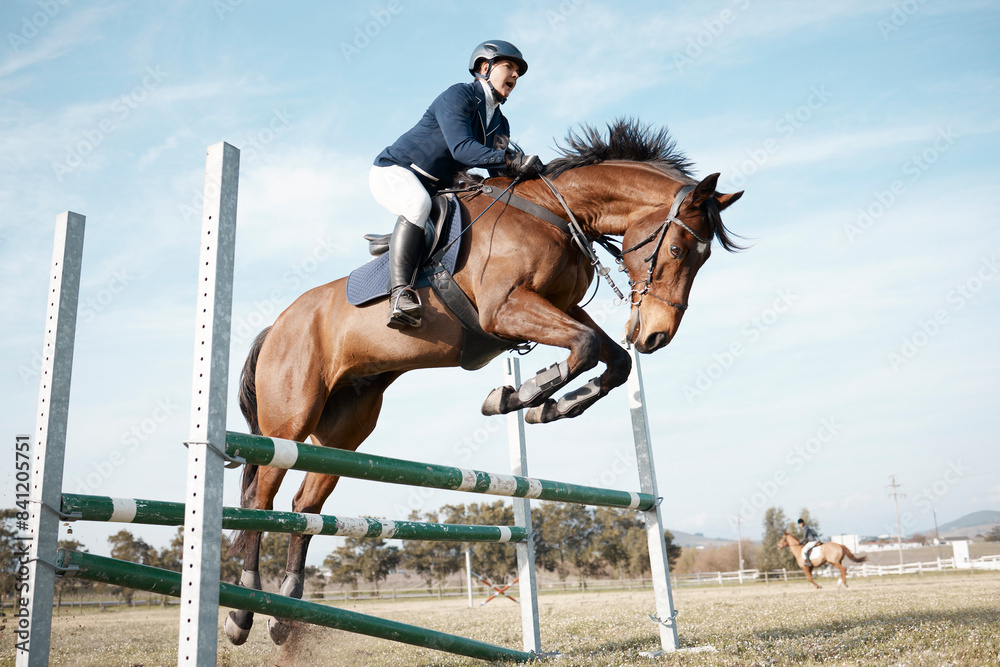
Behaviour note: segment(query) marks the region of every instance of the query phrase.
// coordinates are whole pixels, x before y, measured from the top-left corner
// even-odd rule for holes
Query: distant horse
[[[805,574],[809,582],[817,588],[822,588],[812,579],[812,569],[827,563],[839,569],[841,577],[837,584],[847,587],[846,576],[846,569],[842,562],[845,557],[855,562],[865,562],[866,556],[857,557],[845,546],[838,543],[828,542],[818,545],[812,549],[809,555],[810,565],[806,564],[803,554],[803,546],[795,536],[785,532],[777,543],[778,549],[789,548],[796,559],[797,563]]]
[[[304,293],[257,337],[246,360],[241,383],[240,404],[252,433],[355,451],[375,428],[386,388],[405,372],[416,369],[459,366],[463,327],[429,287],[418,290],[425,307],[422,327],[398,331],[387,327],[385,301],[358,308],[347,303],[345,277]],[[621,119],[610,126],[607,139],[591,127],[569,135],[561,156],[550,163],[545,171],[590,240],[609,235],[623,237],[621,259],[630,276],[630,317],[625,338],[641,353],[650,353],[667,345],[678,330],[696,273],[710,256],[713,237],[728,251],[738,250],[719,214],[743,195],[716,193],[718,173],[698,181],[691,176],[689,163],[666,132]],[[482,330],[512,344],[529,341],[568,349],[569,357],[520,386],[495,388],[482,407],[484,415],[502,414],[529,407],[528,421],[545,422],[576,415],[626,381],[632,367],[628,353],[579,306],[596,272],[567,233],[533,215],[490,197],[481,189],[460,195],[463,227],[494,205],[463,233],[454,279],[475,306]],[[243,474],[242,507],[270,510],[286,470],[247,464]],[[294,512],[318,513],[340,478],[309,472],[293,499]],[[291,535],[282,594],[300,598],[309,535]],[[260,589],[258,566],[261,532],[244,531],[234,545],[244,557],[242,585]],[[514,183],[514,194],[568,220],[557,198],[540,179]],[[252,625],[252,613],[234,610],[225,623],[226,634],[236,645],[245,641]],[[556,399],[556,391],[600,362],[606,364],[603,373],[583,387]],[[291,625],[278,618],[269,628],[273,641],[283,643]],[[498,191],[512,184],[509,178],[492,178],[484,183]]]

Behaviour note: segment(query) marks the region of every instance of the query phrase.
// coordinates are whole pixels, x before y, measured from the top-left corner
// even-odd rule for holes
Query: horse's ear
[[[704,178],[696,187],[692,195],[692,200],[691,205],[696,208],[702,206],[709,198],[714,197],[717,184],[720,173],[714,173]]]
[[[716,199],[718,203],[720,211],[725,210],[726,208],[740,199],[744,193],[744,191],[740,191],[732,194],[717,194]]]

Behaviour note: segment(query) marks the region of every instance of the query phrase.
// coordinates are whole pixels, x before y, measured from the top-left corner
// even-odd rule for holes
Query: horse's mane
[[[566,146],[557,145],[556,148],[562,155],[548,163],[545,176],[555,177],[571,169],[613,160],[618,160],[648,163],[686,181],[692,179],[691,169],[693,165],[683,152],[676,148],[676,143],[665,128],[655,128],[650,125],[643,125],[635,118],[620,118],[609,124],[606,138],[598,129],[588,125],[581,125],[579,132],[569,131],[565,140]]]
[[[548,163],[543,173],[550,178],[554,178],[567,171],[580,167],[611,161],[628,161],[649,164],[678,180],[692,185],[698,182],[692,175],[693,163],[676,147],[676,143],[665,127],[659,128],[640,123],[637,119],[621,117],[609,124],[606,138],[597,128],[583,124],[578,131],[570,130],[565,139],[565,147],[557,144],[556,149],[562,154]],[[709,200],[706,211],[712,232],[726,250],[732,252],[746,249],[734,241],[734,237],[740,238],[728,230],[723,223],[718,206],[714,200]],[[464,171],[456,177],[455,186],[465,186],[483,182],[482,176]],[[504,147],[508,140],[505,136],[503,140]]]

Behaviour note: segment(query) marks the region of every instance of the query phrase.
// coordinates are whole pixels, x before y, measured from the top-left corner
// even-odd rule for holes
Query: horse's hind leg
[[[253,481],[241,501],[241,506],[256,509],[273,509],[273,499],[287,470],[282,469],[258,466]],[[257,590],[262,590],[259,572],[259,552],[262,533],[258,531],[244,531],[237,540],[236,547],[244,556],[243,568],[239,582],[241,586]],[[227,638],[235,645],[242,645],[248,637],[253,624],[253,612],[241,610],[233,610],[227,616],[224,627]]]
[[[829,563],[840,570],[840,577],[838,581],[838,586],[842,584],[845,588],[847,587],[846,574],[846,567],[842,563],[836,562]]]
[[[313,441],[319,445],[354,451],[374,430],[381,407],[383,393],[398,373],[386,373],[378,376],[369,377],[335,391],[328,400],[320,422],[312,436]],[[309,472],[293,499],[293,512],[319,513],[340,479],[336,476]],[[291,534],[285,576],[278,591],[282,595],[297,598],[302,598],[306,557],[311,535]],[[267,624],[272,641],[279,645],[285,642],[293,626],[287,619],[273,618]]]

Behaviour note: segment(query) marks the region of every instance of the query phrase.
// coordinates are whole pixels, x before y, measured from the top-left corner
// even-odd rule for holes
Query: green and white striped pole
[[[471,542],[514,543],[525,540],[526,531],[523,527],[434,523],[334,516],[326,515],[224,507],[222,517],[222,528],[228,530],[242,530],[350,537],[364,537],[390,539]],[[184,507],[183,503],[72,494],[64,494],[62,498],[62,512],[79,520],[177,526],[184,525]]]
[[[525,662],[535,659],[532,654],[479,641],[367,615],[321,604],[278,595],[223,582],[219,587],[218,599],[221,606],[285,618],[484,660]],[[178,597],[181,587],[181,575],[170,571],[75,551],[59,550],[57,566],[70,570],[66,574],[94,581],[127,587],[163,595]]]
[[[294,442],[289,440],[229,432],[226,439],[226,454],[252,464],[321,473],[366,480],[501,496],[547,500],[589,505],[627,508],[645,511],[655,506],[655,498],[652,494],[613,490],[511,475],[504,475],[448,466],[408,461]]]

